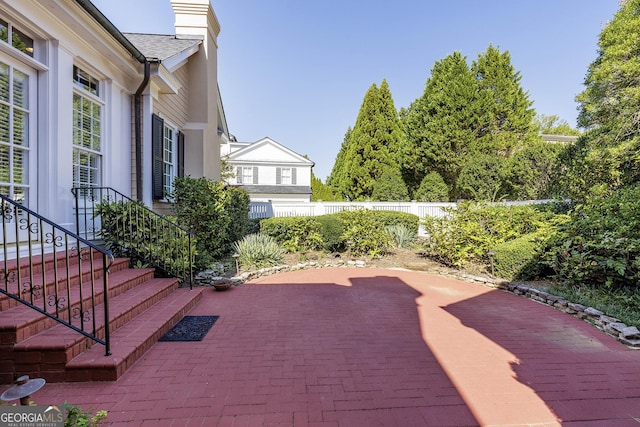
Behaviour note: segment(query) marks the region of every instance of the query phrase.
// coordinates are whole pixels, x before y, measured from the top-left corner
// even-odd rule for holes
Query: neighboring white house
[[[88,0],[0,0],[0,193],[19,201],[38,213],[71,230],[75,228],[74,201],[71,189],[75,186],[105,186],[142,201],[158,210],[168,207],[163,198],[174,177],[181,174],[220,179],[220,142],[228,140],[217,82],[217,39],[220,27],[209,0],[161,0],[171,2],[175,15],[175,35],[123,34]]]
[[[236,185],[247,190],[252,202],[282,201],[309,202],[311,197],[311,171],[314,163],[305,157],[280,144],[269,137],[266,137],[252,143],[230,141],[221,145],[221,155],[232,169],[234,176],[227,181],[231,185]]]

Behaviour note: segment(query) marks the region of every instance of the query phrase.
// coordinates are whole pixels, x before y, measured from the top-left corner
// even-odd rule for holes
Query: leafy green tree
[[[450,189],[454,189],[460,171],[466,162],[477,133],[479,115],[481,111],[475,78],[462,54],[457,51],[440,61],[436,62],[426,83],[423,95],[412,103],[404,117],[406,140],[402,152],[402,174],[411,192],[417,189],[425,176],[432,171],[439,174]]]
[[[379,180],[374,185],[371,199],[377,201],[409,201],[409,196],[407,188],[398,170],[396,169],[389,169],[383,173]]]
[[[449,188],[440,175],[436,172],[429,172],[423,179],[419,187],[414,194],[413,198],[417,201],[422,202],[445,202],[449,201]]]
[[[629,0],[622,3],[620,9],[599,35],[599,55],[589,67],[584,81],[585,90],[577,96],[579,107],[578,125],[588,130],[578,141],[572,153],[571,166],[569,176],[574,199],[583,199],[591,194],[607,194],[618,188],[631,185],[640,181],[640,75],[640,0]]]
[[[578,129],[572,128],[566,120],[561,119],[556,115],[549,116],[542,114],[537,114],[534,120],[534,126],[539,134],[558,135],[579,136],[581,133]]]
[[[354,127],[349,137],[342,163],[336,172],[336,176],[331,178],[331,185],[337,188],[338,192],[351,200],[363,200],[371,197],[375,182],[389,169],[398,168],[397,152],[402,138],[402,132],[398,115],[387,83],[384,79],[379,89],[374,83],[368,90],[365,96]]]

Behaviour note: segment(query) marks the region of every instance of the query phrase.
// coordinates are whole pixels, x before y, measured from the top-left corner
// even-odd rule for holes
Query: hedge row
[[[273,237],[289,251],[316,250],[339,251],[347,249],[355,255],[365,254],[373,257],[381,255],[390,249],[391,238],[386,228],[391,225],[403,225],[413,233],[417,234],[420,219],[415,215],[401,212],[364,210],[356,210],[315,217],[276,217],[260,220],[260,232]]]

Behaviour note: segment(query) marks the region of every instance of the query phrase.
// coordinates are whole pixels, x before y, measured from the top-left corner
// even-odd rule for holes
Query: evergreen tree
[[[590,194],[604,194],[620,187],[632,185],[640,180],[640,90],[640,0],[630,0],[621,3],[621,8],[602,31],[599,37],[599,50],[597,58],[589,67],[585,79],[585,89],[577,98],[579,105],[578,126],[588,129],[571,151],[571,164],[569,176],[573,192],[572,197],[577,200]]]
[[[371,197],[375,183],[386,170],[398,167],[397,153],[402,137],[402,132],[398,115],[387,83],[384,79],[379,89],[374,83],[368,90],[365,96],[354,127],[350,135],[347,145],[345,161],[336,176],[337,183],[332,179],[332,184],[350,200],[363,200]]]
[[[504,193],[502,188],[505,174],[504,161],[499,157],[492,154],[479,154],[468,160],[461,172],[456,183],[457,189],[456,193],[463,199],[492,202],[499,201]]]
[[[414,194],[414,200],[421,202],[445,202],[449,201],[449,188],[440,175],[436,172],[429,172],[423,179],[418,189]]]
[[[423,95],[411,104],[406,114],[405,127],[406,140],[402,154],[402,170],[403,176],[411,192],[415,191],[429,171],[438,172],[450,189],[454,189],[460,171],[466,162],[477,133],[479,115],[481,111],[475,78],[462,54],[456,52],[435,63],[427,82]]]
[[[334,201],[338,200],[338,199],[333,192],[331,187],[322,183],[322,180],[314,175],[312,171],[311,176],[311,191],[312,189],[311,201]]]
[[[512,67],[510,54],[506,51],[502,53],[490,44],[486,51],[478,56],[477,60],[472,63],[472,68],[481,98],[482,112],[477,138],[475,142],[475,151],[484,154],[496,155],[505,158],[510,157],[514,152],[532,142],[537,135],[537,131],[533,125],[535,111],[531,108],[532,104],[528,97],[528,93],[524,91],[520,85],[521,75]]]
[[[331,187],[334,194],[343,199],[346,197],[346,175],[348,168],[348,163],[347,152],[352,131],[352,127],[349,127],[344,137],[340,150],[337,155],[331,172],[327,180],[327,186]]]
[[[372,194],[371,199],[375,201],[408,201],[409,197],[407,188],[398,170],[396,169],[389,169],[383,173],[379,180],[375,182]]]

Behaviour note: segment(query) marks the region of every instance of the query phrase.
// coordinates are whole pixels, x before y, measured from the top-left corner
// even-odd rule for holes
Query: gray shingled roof
[[[177,38],[173,35],[141,34],[137,33],[123,33],[126,38],[139,50],[148,58],[156,58],[161,60],[165,60],[195,45],[199,44],[202,40],[199,38]]]
[[[260,194],[258,193],[267,194],[312,194],[311,187],[307,186],[298,186],[276,185],[239,185],[237,186],[246,190],[251,194]]]

